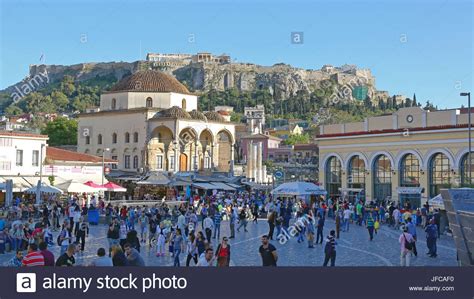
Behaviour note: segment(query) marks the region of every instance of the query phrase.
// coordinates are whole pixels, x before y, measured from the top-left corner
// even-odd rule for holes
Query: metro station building
[[[419,207],[429,199],[439,194],[441,188],[473,185],[474,180],[469,181],[474,175],[474,169],[468,167],[468,116],[467,109],[456,109],[430,112],[418,107],[401,108],[392,114],[367,118],[361,122],[327,125],[321,126],[317,141],[319,148],[320,182],[326,189],[330,197],[345,196],[351,199],[364,197],[367,201],[390,200],[398,202],[402,206],[409,202],[412,208]]]

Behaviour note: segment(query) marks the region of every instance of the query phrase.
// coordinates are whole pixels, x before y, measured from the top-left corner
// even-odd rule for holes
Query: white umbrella
[[[60,184],[57,184],[56,187],[64,191],[64,192],[73,193],[95,193],[99,191],[97,189],[84,184],[73,180],[69,180]]]
[[[45,185],[47,184],[43,183],[40,186],[39,191],[40,193],[53,194],[62,194],[63,192],[63,191],[53,186]],[[23,191],[26,193],[32,194],[37,193],[38,187],[39,186],[34,186]]]
[[[307,182],[287,182],[289,183],[284,183],[279,186],[273,190],[272,189],[272,194],[277,195],[297,196],[316,195],[326,195],[327,193],[323,188],[315,184]]]
[[[428,200],[428,202],[429,206],[443,210],[445,210],[445,207],[443,199],[440,193],[434,197]]]

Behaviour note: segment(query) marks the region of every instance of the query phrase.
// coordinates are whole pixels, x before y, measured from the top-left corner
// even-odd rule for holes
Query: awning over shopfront
[[[161,186],[165,186],[169,185],[171,181],[167,176],[160,172],[152,172],[144,179],[137,182],[137,185],[150,185]]]
[[[236,189],[224,183],[220,182],[212,182],[210,183],[216,187],[214,189],[218,190],[231,191],[235,191]]]
[[[256,190],[267,190],[272,188],[272,186],[270,185],[264,185],[253,182],[243,182],[242,184],[250,187],[251,189]]]
[[[5,184],[7,179],[8,180],[12,180],[13,182],[13,192],[23,192],[23,191],[36,185],[38,178],[34,178],[36,182],[31,183],[23,177],[0,177],[0,184]],[[2,188],[0,185],[0,190],[5,190],[5,187]],[[32,178],[30,178],[30,179],[34,179]]]
[[[60,194],[64,193],[59,189],[53,186],[45,185],[47,184],[43,183],[39,186],[39,192],[42,194]],[[26,193],[34,194],[37,193],[38,189],[38,186],[34,186],[23,191]]]
[[[193,183],[192,186],[193,187],[200,189],[209,190],[217,189],[216,186],[213,185],[209,183],[199,182],[201,183]]]

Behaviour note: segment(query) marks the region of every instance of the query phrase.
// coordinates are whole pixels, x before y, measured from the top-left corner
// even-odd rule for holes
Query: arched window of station
[[[111,101],[111,109],[114,110],[116,109],[116,100],[114,97]]]
[[[153,107],[153,101],[151,97],[148,97],[146,100],[146,108],[150,108]]]
[[[441,153],[436,153],[430,158],[429,163],[429,192],[428,194],[429,198],[432,198],[439,194],[441,189],[445,188],[449,188],[451,185],[451,167],[449,159],[445,154]]]
[[[327,160],[325,168],[326,191],[328,192],[328,196],[333,199],[340,194],[339,189],[342,187],[341,182],[342,184],[341,176],[342,172],[342,168],[340,160],[336,156],[332,156]]]
[[[382,155],[377,156],[373,164],[372,175],[373,173],[373,196],[374,200],[384,201],[392,197],[392,168],[390,159],[386,155],[380,154]]]
[[[365,200],[365,188],[366,170],[366,166],[364,161],[359,155],[355,155],[350,159],[348,169],[348,178],[347,178],[349,191],[348,193],[350,201],[354,202],[360,200]]]
[[[185,100],[183,97],[182,102],[181,108],[184,110],[188,109],[187,108],[186,99]]]
[[[407,154],[401,159],[399,167],[400,171],[400,187],[414,188],[413,190],[420,187],[420,167],[421,161],[415,155],[410,153],[411,154]],[[403,192],[399,194],[399,199],[401,208],[409,204],[411,208],[415,206],[420,207],[421,203],[421,193],[413,191],[414,192]]]
[[[473,187],[474,183],[474,152],[471,152],[471,158],[470,156],[471,163],[469,163],[469,153],[467,153],[461,158],[460,167],[460,173],[461,187]]]
[[[130,143],[130,134],[131,133],[127,132],[125,134],[125,143]]]
[[[103,141],[102,138],[102,134],[99,134],[97,138],[97,144],[102,145]]]

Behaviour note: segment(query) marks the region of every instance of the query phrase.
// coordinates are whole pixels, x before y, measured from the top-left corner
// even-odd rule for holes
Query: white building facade
[[[186,87],[171,76],[157,71],[143,71],[126,78],[119,82],[108,92],[101,95],[100,110],[94,112],[81,114],[79,118],[78,147],[79,152],[101,156],[105,150],[105,158],[118,160],[118,164],[111,167],[124,171],[134,172],[153,171],[181,172],[202,171],[211,171],[228,172],[233,170],[235,135],[235,126],[217,112],[208,112],[204,113],[197,111],[198,97],[189,92]]]

